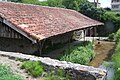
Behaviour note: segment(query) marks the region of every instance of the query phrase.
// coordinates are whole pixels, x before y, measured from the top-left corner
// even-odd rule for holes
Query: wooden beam
[[[37,42],[39,55],[43,54],[42,53],[43,48],[45,40],[45,39],[41,41],[37,40],[35,41]]]
[[[85,42],[86,33],[86,29],[83,30],[84,36],[84,40]]]
[[[36,43],[36,40],[26,34],[26,33],[19,29],[15,27],[15,26],[5,19],[3,19],[2,22],[10,27],[16,31],[24,36],[30,40],[34,43]],[[1,20],[0,19],[0,21],[1,21]]]

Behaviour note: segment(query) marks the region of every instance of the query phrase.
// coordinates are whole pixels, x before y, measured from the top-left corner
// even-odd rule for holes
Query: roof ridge
[[[9,2],[1,1],[0,3],[7,3],[16,4],[27,5],[25,6],[29,5],[27,6],[33,6],[46,8],[59,9],[67,10],[76,11],[74,10],[65,8],[59,7],[55,7],[45,6],[32,4],[22,3],[18,3],[7,1]]]
[[[100,22],[92,19],[74,10],[62,8],[52,7],[38,5],[28,4],[19,3],[9,2],[0,2],[0,16],[5,19],[4,20],[3,23],[4,23],[18,32],[29,39],[33,41],[37,39],[43,40],[43,39],[51,37],[57,35],[72,31],[89,27],[97,25],[101,25],[104,24]],[[26,14],[31,14],[30,16],[26,16]],[[24,25],[23,23],[29,24],[28,25]],[[30,25],[32,23],[35,25]],[[3,9],[4,7],[5,9],[5,10]],[[29,27],[27,26],[29,25]],[[6,16],[3,16],[4,15]],[[21,24],[22,23],[22,26]]]
[[[8,3],[17,4],[24,5],[28,6],[26,5],[31,6],[40,7],[45,8],[56,9],[69,11],[76,12],[74,13],[78,12],[79,11],[77,11],[70,9],[58,7],[55,7],[45,6],[32,4],[19,3],[11,2],[7,2],[3,1],[2,3]],[[80,13],[79,14],[85,18],[86,18],[89,19],[87,18],[92,19],[88,17],[79,12]]]

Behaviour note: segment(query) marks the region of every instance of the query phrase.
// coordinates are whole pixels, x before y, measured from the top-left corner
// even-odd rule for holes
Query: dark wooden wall
[[[22,39],[26,38],[23,36],[19,33],[14,30],[8,26],[0,22],[0,37],[13,38]]]

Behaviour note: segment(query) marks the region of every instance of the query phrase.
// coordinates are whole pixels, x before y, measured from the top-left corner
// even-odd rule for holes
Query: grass
[[[43,80],[71,80],[71,78],[67,73],[66,75],[65,70],[61,69],[53,70],[55,71],[51,70],[50,72],[45,72],[43,65],[42,66],[41,62],[35,61],[26,61],[22,63],[21,68],[24,69],[34,77],[41,77],[42,79]]]
[[[10,68],[10,67],[3,65],[0,64],[0,80],[23,80],[20,76],[13,74],[13,73]]]
[[[110,41],[114,41],[114,39],[115,33],[110,33],[112,34],[109,34],[108,38]]]
[[[44,71],[44,67],[42,66],[41,62],[35,61],[26,61],[22,63],[21,68],[24,69],[34,77],[36,77],[41,76]]]
[[[112,59],[115,63],[115,72],[116,70],[115,76],[115,80],[120,80],[120,42],[118,42],[115,52],[115,53],[112,57]]]
[[[65,61],[76,63],[84,65],[88,65],[90,61],[90,60],[94,58],[95,54],[93,50],[93,44],[91,42],[88,42],[74,46],[69,49],[66,49],[65,51],[65,55],[62,56],[58,59]]]
[[[52,72],[47,74],[44,79],[45,80],[73,80],[70,78],[72,77],[68,75],[68,72],[66,75],[65,70],[61,69],[59,69],[55,72],[56,71],[52,71]]]
[[[115,79],[113,80],[120,80],[120,29],[119,29],[115,36],[116,46],[115,52],[112,57],[113,62],[115,62]]]

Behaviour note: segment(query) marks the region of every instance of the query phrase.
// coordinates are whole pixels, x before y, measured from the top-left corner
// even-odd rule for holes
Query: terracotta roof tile
[[[104,24],[89,18],[73,10],[66,9],[60,8],[55,8],[39,6],[24,4],[12,3],[4,2],[0,2],[0,16],[5,19],[7,20],[11,23],[15,25],[15,27],[25,32],[30,36],[40,40],[56,35],[65,33],[70,31],[75,30],[92,26],[100,25]]]

